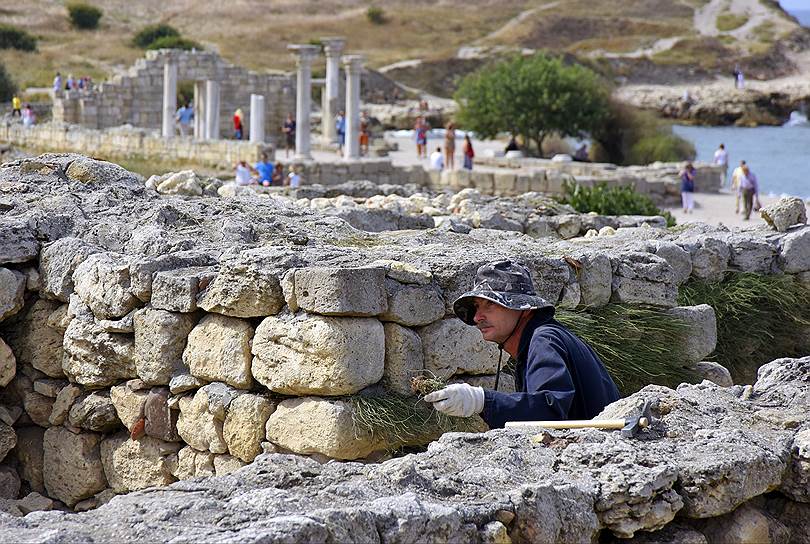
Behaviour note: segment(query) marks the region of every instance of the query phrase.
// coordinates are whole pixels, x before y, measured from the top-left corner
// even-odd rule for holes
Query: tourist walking
[[[518,151],[519,147],[517,143],[516,138],[514,135],[512,135],[506,147],[504,152],[505,154],[511,151]]]
[[[736,78],[736,88],[739,89],[744,89],[744,75],[742,70],[738,69],[737,71]]]
[[[721,185],[725,186],[727,178],[728,162],[728,154],[723,143],[721,143],[718,148],[715,152],[713,158],[713,164],[721,166],[722,170],[722,181]]]
[[[751,211],[760,209],[758,193],[759,193],[757,176],[750,170],[747,164],[742,167],[742,175],[740,178],[740,192],[742,197],[744,210],[744,220],[749,220]]]
[[[21,115],[22,119],[22,123],[24,127],[28,128],[34,125],[36,121],[36,116],[31,107],[30,104],[26,103]]]
[[[420,116],[417,120],[414,126],[414,132],[416,144],[417,158],[420,159],[427,157],[427,134],[430,129],[430,127],[425,118]]]
[[[175,115],[175,119],[177,122],[181,137],[191,133],[191,125],[194,118],[194,109],[187,103],[178,109]]]
[[[243,113],[241,109],[237,109],[234,114],[233,118],[234,132],[234,138],[237,140],[242,140],[243,136]]]
[[[696,171],[691,162],[688,162],[680,174],[681,182],[681,192],[683,208],[684,213],[693,213],[694,205],[694,197],[695,183],[694,183]]]
[[[289,151],[295,149],[296,129],[296,122],[292,114],[289,113],[282,127],[282,131],[285,137],[285,157],[288,157]]]
[[[274,171],[274,164],[270,161],[267,153],[263,152],[259,161],[254,166],[254,170],[256,171],[258,183],[264,186],[269,186],[272,184]]]
[[[464,162],[463,165],[464,169],[471,170],[473,169],[473,160],[475,156],[473,145],[469,136],[469,134],[465,134],[465,139],[463,147]]]
[[[21,102],[20,98],[15,94],[12,99],[12,117],[16,116],[22,117]]]
[[[430,169],[441,172],[444,168],[444,158],[441,147],[437,147],[435,151],[430,155]]]
[[[60,95],[62,88],[62,77],[60,72],[57,72],[54,78],[53,83],[53,93],[55,97]]]
[[[741,198],[740,183],[743,176],[743,168],[746,167],[746,160],[741,160],[739,166],[732,172],[730,188],[735,195],[735,214],[740,213],[740,202]]]
[[[340,110],[338,114],[335,119],[335,127],[338,139],[338,155],[343,155],[343,148],[345,144],[345,140],[346,122],[344,110]]]
[[[456,139],[454,123],[448,122],[445,128],[444,145],[445,143],[445,167],[450,170],[454,170],[455,139]]]

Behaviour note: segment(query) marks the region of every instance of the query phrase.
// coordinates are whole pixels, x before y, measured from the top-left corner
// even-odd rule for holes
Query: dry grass
[[[716,26],[718,31],[723,32],[729,32],[741,27],[746,24],[749,18],[746,14],[727,13],[722,13],[716,17]]]

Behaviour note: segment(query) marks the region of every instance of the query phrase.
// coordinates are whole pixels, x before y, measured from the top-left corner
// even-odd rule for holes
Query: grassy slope
[[[373,67],[409,58],[448,58],[461,46],[470,45],[547,48],[581,54],[597,51],[622,52],[648,47],[660,38],[682,36],[694,39],[693,8],[706,3],[701,0],[458,0],[425,1],[376,0],[374,4],[382,7],[389,21],[386,25],[372,25],[364,15],[371,2],[359,0],[231,0],[222,3],[209,0],[88,0],[104,11],[100,30],[83,33],[69,28],[62,0],[28,0],[23,3],[6,3],[0,9],[1,21],[26,29],[40,38],[38,53],[0,51],[0,57],[20,86],[48,86],[56,70],[101,79],[116,69],[128,66],[143,53],[128,44],[136,30],[149,23],[166,22],[180,29],[183,34],[221,52],[228,60],[255,69],[294,67],[285,45],[330,35],[347,35],[352,52],[364,53]],[[762,28],[759,34],[770,40],[780,37],[770,28]],[[703,54],[697,47],[694,53],[679,51],[678,58]],[[529,13],[521,19],[514,19],[523,12]],[[777,28],[785,29],[782,18]],[[496,32],[511,21],[504,31]]]

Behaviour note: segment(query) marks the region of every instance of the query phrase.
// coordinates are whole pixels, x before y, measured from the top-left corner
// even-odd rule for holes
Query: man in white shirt
[[[441,150],[441,147],[437,147],[435,151],[430,155],[430,169],[437,171],[442,171],[444,168],[444,157]]]
[[[713,162],[715,165],[722,166],[723,177],[722,180],[722,185],[725,185],[727,179],[728,161],[728,154],[725,148],[722,142],[714,153]]]

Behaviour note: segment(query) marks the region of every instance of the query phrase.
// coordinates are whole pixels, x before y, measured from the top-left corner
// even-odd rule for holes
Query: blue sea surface
[[[769,126],[752,128],[734,127],[712,127],[675,125],[673,129],[676,134],[690,141],[695,145],[698,161],[711,162],[715,151],[720,143],[724,143],[729,155],[729,164],[736,167],[742,159],[746,161],[759,180],[760,190],[763,194],[799,196],[804,199],[810,199],[810,126],[778,127]]]

